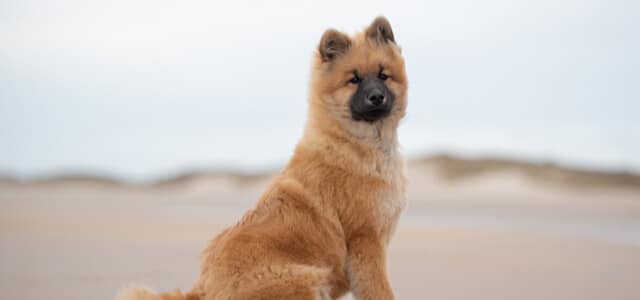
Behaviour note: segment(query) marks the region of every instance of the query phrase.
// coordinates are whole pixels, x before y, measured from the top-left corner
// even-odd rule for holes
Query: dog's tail
[[[155,293],[152,289],[144,287],[138,287],[134,286],[122,289],[117,295],[116,300],[202,300],[199,295],[190,293],[184,294],[178,289],[171,293],[166,292],[164,293]]]

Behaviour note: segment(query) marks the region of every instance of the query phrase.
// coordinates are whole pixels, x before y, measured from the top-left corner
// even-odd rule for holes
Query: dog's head
[[[322,36],[315,59],[312,77],[312,104],[322,108],[321,112],[336,117],[344,122],[353,122],[367,124],[375,124],[380,121],[391,120],[395,124],[404,116],[406,107],[407,80],[404,65],[404,61],[388,20],[383,17],[378,17],[362,32],[352,37],[333,29],[327,30]]]

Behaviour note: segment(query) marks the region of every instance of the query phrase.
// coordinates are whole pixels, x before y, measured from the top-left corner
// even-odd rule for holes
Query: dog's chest
[[[406,186],[407,180],[405,162],[399,157],[390,161],[385,167],[381,168],[382,173],[387,183],[384,188],[379,191],[376,198],[375,212],[380,232],[384,235],[387,241],[393,233],[400,215],[406,206],[407,202],[406,191]]]

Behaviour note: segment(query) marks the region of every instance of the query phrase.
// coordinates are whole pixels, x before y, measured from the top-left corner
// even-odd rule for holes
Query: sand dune
[[[410,206],[401,219],[397,234],[391,243],[389,265],[393,286],[398,299],[640,299],[640,180],[638,175],[571,170],[554,166],[495,160],[464,160],[442,156],[412,161],[410,165]],[[124,184],[111,179],[70,176],[23,182],[4,177],[0,182],[0,285],[5,299],[112,299],[117,289],[127,283],[140,282],[161,289],[188,288],[197,275],[199,264],[198,255],[212,236],[236,220],[257,198],[269,180],[269,174],[239,176],[225,172],[200,172],[145,185]]]

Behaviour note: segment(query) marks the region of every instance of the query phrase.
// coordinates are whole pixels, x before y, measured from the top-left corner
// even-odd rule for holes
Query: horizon
[[[138,186],[154,185],[168,183],[188,177],[195,176],[206,176],[211,175],[215,176],[250,177],[260,178],[277,174],[285,165],[281,164],[257,168],[239,168],[232,166],[200,166],[193,168],[187,168],[168,173],[160,174],[143,178],[133,178],[105,172],[100,172],[65,170],[60,170],[53,172],[38,174],[29,177],[19,176],[0,170],[0,180],[6,180],[24,183],[32,183],[62,180],[81,181],[85,180],[111,182],[119,184]],[[439,165],[445,160],[449,160],[455,163],[462,163],[471,169],[457,174],[463,177],[475,174],[478,170],[472,167],[478,164],[498,162],[498,165],[480,167],[484,170],[479,172],[487,174],[509,170],[529,170],[533,168],[543,168],[563,172],[571,172],[575,177],[588,176],[608,176],[607,181],[616,181],[621,176],[640,179],[640,172],[622,169],[605,169],[587,168],[583,166],[575,166],[544,160],[530,160],[501,156],[467,156],[441,152],[424,155],[406,157],[409,169],[415,164],[420,165],[424,163]],[[606,182],[599,179],[600,184]]]

